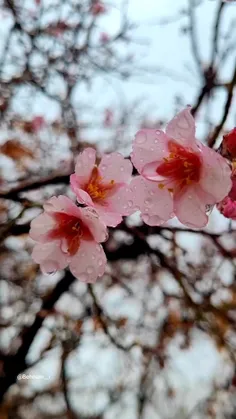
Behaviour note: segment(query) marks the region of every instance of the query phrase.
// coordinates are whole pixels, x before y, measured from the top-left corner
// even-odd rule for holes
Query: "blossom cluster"
[[[133,149],[129,159],[116,152],[103,155],[99,163],[94,148],[86,148],[77,158],[74,172],[70,178],[70,186],[76,197],[75,202],[65,196],[53,196],[44,206],[44,212],[31,222],[30,237],[38,243],[34,246],[32,257],[45,273],[55,272],[68,266],[74,276],[85,282],[93,282],[104,273],[106,265],[106,257],[101,243],[108,238],[108,227],[116,227],[124,217],[140,211],[143,222],[152,226],[161,225],[176,216],[181,223],[191,228],[203,228],[208,222],[208,208],[217,205],[220,211],[227,217],[236,218],[236,177],[234,164],[236,136],[236,129],[223,138],[223,156],[195,139],[195,123],[189,106],[173,118],[167,125],[165,132],[159,129],[142,129],[137,132],[133,144]],[[133,176],[133,166],[137,169],[138,175]]]

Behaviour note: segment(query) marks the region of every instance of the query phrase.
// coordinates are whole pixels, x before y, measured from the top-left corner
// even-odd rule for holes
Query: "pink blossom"
[[[218,210],[227,218],[234,220],[236,220],[236,201],[232,200],[229,196],[226,196],[217,206]]]
[[[225,157],[229,157],[231,159],[235,159],[236,161],[236,126],[235,128],[231,130],[228,134],[224,135],[222,145],[222,150],[223,154]]]
[[[44,212],[37,217],[31,222],[30,237],[37,242],[34,247],[32,257],[36,263],[40,264],[41,270],[45,273],[55,272],[68,266],[74,276],[84,282],[93,282],[104,273],[106,262],[106,257],[102,247],[99,243],[107,240],[107,230],[105,225],[99,218],[96,212],[90,208],[79,208],[66,196],[61,195],[58,197],[53,197],[46,202],[44,206]]]
[[[236,220],[236,166],[234,162],[233,167],[233,169],[231,177],[232,181],[232,187],[229,193],[217,206],[218,210],[227,218],[232,218],[230,219]]]
[[[110,38],[109,36],[106,32],[102,32],[100,35],[100,42],[104,44],[108,42],[109,42]]]
[[[131,189],[134,199],[134,203],[141,211],[143,219],[147,224],[156,225],[163,223],[176,215],[181,222],[189,227],[200,228],[206,225],[208,221],[206,210],[208,205],[213,205],[222,200],[230,190],[232,183],[230,178],[231,170],[226,160],[221,156],[195,139],[195,122],[188,107],[175,116],[168,124],[165,133],[161,130],[147,129],[140,130],[136,135],[133,146],[132,162],[142,176],[131,181]]]
[[[106,10],[105,6],[101,1],[97,0],[95,0],[91,7],[91,11],[94,16],[97,16],[106,12]]]
[[[122,215],[129,215],[132,211],[132,203],[129,199],[129,193],[128,184],[131,179],[132,171],[132,165],[130,161],[124,158],[121,154],[116,152],[103,155],[100,163],[97,167],[95,163],[96,159],[96,151],[92,148],[87,148],[78,156],[75,168],[75,173],[71,175],[71,185],[72,189],[76,195],[79,203],[95,208],[104,223],[108,226],[116,227],[122,220]]]
[[[32,121],[32,130],[36,133],[40,131],[45,125],[45,121],[43,117],[41,116],[35,116]]]

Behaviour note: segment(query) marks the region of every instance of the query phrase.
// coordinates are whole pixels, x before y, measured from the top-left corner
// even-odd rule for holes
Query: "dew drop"
[[[103,260],[101,259],[98,260],[98,265],[101,266],[103,265]]]
[[[150,200],[148,199],[147,198],[144,202],[145,205],[150,206]]]
[[[143,163],[144,161],[144,159],[140,159],[140,163]]]
[[[138,135],[136,139],[137,144],[141,144],[147,141],[146,140],[146,139],[144,135]]]
[[[148,208],[145,208],[144,211],[147,212],[148,212]]]
[[[95,260],[96,257],[95,254],[92,254],[92,260]]]
[[[100,245],[96,245],[96,250],[99,252],[101,252],[101,246]]]
[[[81,257],[85,257],[85,253],[83,253],[85,252],[81,253]]]
[[[88,279],[88,275],[86,273],[82,273],[79,277],[79,278],[82,282],[86,282]]]
[[[120,172],[121,170],[123,173],[124,169],[124,166],[121,166],[120,168]]]
[[[93,271],[94,270],[92,266],[89,266],[86,270],[88,274],[91,274]]]
[[[101,171],[102,169],[103,171],[107,169],[107,166],[106,165],[102,165],[101,167]]]
[[[155,138],[154,143],[157,144],[158,142],[157,138],[156,140]]]
[[[135,184],[133,187],[133,190],[136,190],[137,188],[137,186]]]
[[[126,209],[128,208],[127,205],[124,205],[123,208]]]
[[[90,159],[91,157],[91,160],[94,156],[94,153],[90,151],[88,155]]]
[[[161,131],[160,130],[156,130],[156,134],[158,137],[161,133]]]
[[[154,149],[152,146],[150,149],[153,153]]]
[[[149,191],[149,193],[152,197],[154,195],[154,191],[150,190],[152,191]]]
[[[131,207],[133,206],[133,201],[129,200],[128,202],[128,206]]]

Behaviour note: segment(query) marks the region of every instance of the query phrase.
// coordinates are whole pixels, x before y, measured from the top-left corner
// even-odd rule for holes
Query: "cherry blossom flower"
[[[208,207],[214,205],[225,197],[231,188],[232,183],[230,178],[231,170],[226,160],[220,155],[195,139],[195,123],[188,106],[167,124],[166,133],[161,130],[147,129],[140,130],[136,135],[131,156],[133,164],[141,175],[134,179],[130,184],[135,206],[141,210],[143,220],[149,225],[160,225],[175,215],[185,225],[195,228],[200,228],[206,225],[208,221],[208,217],[206,213]]]
[[[236,165],[234,162],[233,164],[233,169],[231,178],[232,180],[232,187],[229,193],[217,206],[218,210],[227,218],[229,218],[233,220],[236,220]]]
[[[222,143],[222,155],[229,158],[230,159],[235,159],[236,161],[236,128],[233,128],[228,134],[224,135]]]
[[[35,116],[32,121],[32,129],[34,133],[36,133],[40,131],[45,125],[45,121],[44,117],[40,116]]]
[[[79,208],[66,196],[61,195],[57,197],[53,197],[46,202],[44,206],[44,212],[37,217],[31,222],[30,237],[37,242],[34,247],[32,257],[36,263],[40,264],[42,272],[47,273],[55,272],[68,266],[74,276],[84,282],[94,282],[99,277],[103,275],[106,264],[106,257],[102,247],[99,243],[107,240],[107,230],[105,225],[99,218],[95,211],[90,208]]]
[[[226,196],[217,206],[218,210],[227,218],[234,220],[236,220],[236,201],[232,200],[229,196]]]
[[[106,12],[106,8],[104,4],[100,1],[99,0],[95,0],[91,7],[91,11],[94,16],[97,16],[102,14]]]
[[[122,216],[130,214],[134,212],[131,208],[133,204],[129,199],[129,192],[128,183],[130,182],[132,173],[132,165],[130,161],[124,158],[121,154],[116,152],[103,155],[100,164],[96,166],[96,151],[92,148],[87,148],[78,156],[75,168],[75,173],[71,175],[71,187],[77,197],[78,202],[94,208],[106,225],[114,227],[122,221]]]

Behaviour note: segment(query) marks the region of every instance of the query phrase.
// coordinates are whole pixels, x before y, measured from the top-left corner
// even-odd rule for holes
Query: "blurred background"
[[[66,194],[75,199],[69,188],[69,176],[73,171],[75,156],[90,143],[99,153],[117,150],[128,157],[135,132],[141,127],[162,127],[179,110],[189,104],[196,119],[198,138],[215,149],[219,147],[223,134],[236,125],[236,3],[206,0],[0,0],[0,325],[0,419],[169,419],[236,418],[236,298],[235,275],[236,243],[235,222],[231,222],[213,209],[205,231],[187,230],[175,220],[160,227],[149,227],[141,223],[138,213],[128,217],[115,229],[110,229],[109,239],[104,246],[108,260],[107,273],[93,285],[82,284],[67,271],[45,276],[30,258],[33,242],[28,235],[30,222],[42,209],[43,202],[53,195]]]

